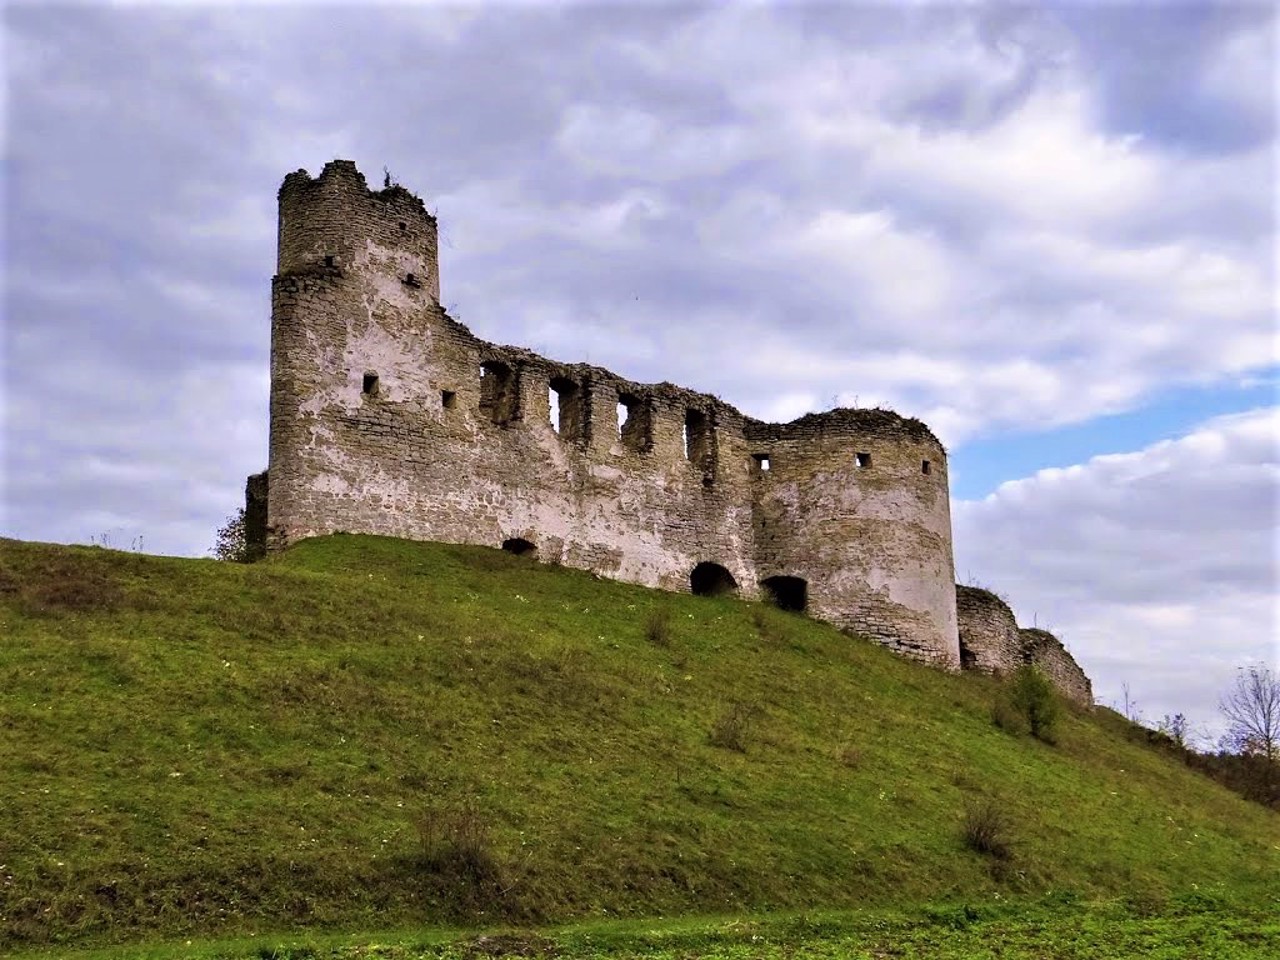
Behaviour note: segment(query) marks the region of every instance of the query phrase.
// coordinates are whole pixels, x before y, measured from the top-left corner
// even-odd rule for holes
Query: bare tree
[[[1235,751],[1242,754],[1263,756],[1269,762],[1280,761],[1280,679],[1268,666],[1254,665],[1240,671],[1233,686],[1222,698],[1219,705],[1221,711],[1228,721],[1227,741]]]
[[[1179,713],[1171,716],[1167,714],[1157,723],[1157,730],[1167,736],[1179,747],[1186,748],[1188,744],[1190,729],[1189,722],[1184,714]]]
[[[1141,723],[1141,713],[1137,701],[1131,695],[1130,687],[1127,681],[1122,683],[1123,716],[1133,723]]]

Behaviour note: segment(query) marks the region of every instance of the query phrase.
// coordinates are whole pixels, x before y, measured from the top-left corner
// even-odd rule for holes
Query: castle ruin
[[[666,590],[765,598],[877,641],[909,657],[950,669],[962,667],[953,564],[946,450],[923,422],[880,409],[837,409],[778,425],[752,419],[716,397],[668,384],[637,383],[597,366],[556,362],[522,348],[488,343],[449,316],[440,303],[436,221],[418,197],[396,184],[374,192],[352,162],[334,160],[314,179],[304,169],[286,176],[279,192],[278,264],[272,287],[269,471],[248,481],[247,526],[272,550],[307,537],[340,531],[499,547],[617,579]]]

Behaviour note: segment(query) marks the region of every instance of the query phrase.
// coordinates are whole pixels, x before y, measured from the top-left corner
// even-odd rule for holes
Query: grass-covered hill
[[[302,543],[277,559],[250,566],[0,540],[0,952],[23,944],[128,941],[297,929],[380,929],[411,924],[571,919],[958,902],[978,904],[1049,895],[1075,900],[1125,900],[1152,908],[1199,902],[1280,905],[1280,819],[1126,737],[1115,715],[1066,714],[1055,746],[993,726],[994,680],[921,668],[821,624],[742,601],[662,594],[486,550],[340,535]],[[974,853],[961,834],[966,814],[989,802],[1003,813],[1007,858]]]

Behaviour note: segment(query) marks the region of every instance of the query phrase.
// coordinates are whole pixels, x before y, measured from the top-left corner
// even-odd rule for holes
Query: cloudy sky
[[[265,466],[270,274],[274,266],[275,194],[284,173],[349,157],[377,184],[386,168],[440,216],[443,302],[479,335],[568,360],[591,360],[638,380],[670,380],[720,395],[754,416],[782,420],[834,405],[886,405],[927,420],[950,447],[958,577],[1005,594],[1023,622],[1057,631],[1092,677],[1102,702],[1116,702],[1126,682],[1148,720],[1181,710],[1204,725],[1240,664],[1279,661],[1276,269],[1277,22],[1270,4],[867,5],[848,3],[768,5],[626,4],[341,5],[7,4],[5,13],[2,535],[142,548],[150,552],[207,555],[216,528],[241,502],[244,476]]]

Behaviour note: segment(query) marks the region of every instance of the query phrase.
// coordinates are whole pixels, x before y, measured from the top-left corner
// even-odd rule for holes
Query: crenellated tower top
[[[278,276],[285,276],[364,266],[372,260],[393,261],[399,274],[425,289],[438,303],[440,294],[436,221],[419,197],[397,184],[373,191],[352,160],[334,160],[327,163],[318,177],[313,178],[303,168],[286,176],[279,190]]]

